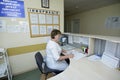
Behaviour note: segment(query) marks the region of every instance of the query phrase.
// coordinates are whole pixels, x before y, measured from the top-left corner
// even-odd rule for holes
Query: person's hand
[[[62,51],[63,53],[67,53],[67,51],[63,49]]]
[[[74,56],[74,54],[68,54],[69,59],[70,58],[73,58]]]

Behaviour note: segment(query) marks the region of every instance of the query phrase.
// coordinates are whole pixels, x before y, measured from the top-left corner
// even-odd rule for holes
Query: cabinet
[[[0,48],[0,80],[12,80],[12,76],[10,67],[7,53],[5,49],[4,48]]]

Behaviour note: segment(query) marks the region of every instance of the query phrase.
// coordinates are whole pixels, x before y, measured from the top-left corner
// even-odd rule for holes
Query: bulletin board
[[[30,33],[31,37],[38,37],[49,36],[51,32],[53,29],[56,29],[60,30],[60,12],[58,11],[47,10],[39,9],[28,8],[29,23],[30,29]]]

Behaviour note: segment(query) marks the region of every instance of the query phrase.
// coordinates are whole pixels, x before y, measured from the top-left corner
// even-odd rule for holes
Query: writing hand
[[[74,54],[68,54],[69,59],[70,58],[73,58],[74,56]]]

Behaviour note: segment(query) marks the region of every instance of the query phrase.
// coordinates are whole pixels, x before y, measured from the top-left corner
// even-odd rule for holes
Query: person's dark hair
[[[59,30],[55,29],[53,29],[51,33],[51,38],[54,39],[56,35],[61,34],[61,32]]]

